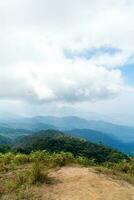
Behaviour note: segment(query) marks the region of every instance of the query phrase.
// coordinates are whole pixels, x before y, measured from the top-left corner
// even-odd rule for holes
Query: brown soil
[[[54,172],[50,175],[57,180],[57,183],[48,186],[44,185],[38,188],[38,194],[42,195],[41,199],[44,200],[134,200],[134,186],[126,182],[122,181],[115,180],[105,175],[97,173],[92,169],[77,167],[64,167]]]

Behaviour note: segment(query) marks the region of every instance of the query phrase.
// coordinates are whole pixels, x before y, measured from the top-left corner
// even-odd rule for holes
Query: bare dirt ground
[[[42,196],[41,199],[44,200],[134,200],[134,186],[126,182],[122,181],[115,180],[105,175],[97,173],[92,169],[76,167],[64,167],[59,170],[52,173],[51,176],[55,178],[57,181],[57,183],[50,186],[41,186],[38,192]]]

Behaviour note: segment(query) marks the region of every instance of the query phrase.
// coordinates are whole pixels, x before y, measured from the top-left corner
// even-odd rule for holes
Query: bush
[[[15,181],[17,186],[22,186],[28,182],[28,172],[20,172],[16,174]]]
[[[47,170],[45,173],[43,172],[41,164],[39,162],[35,162],[34,164],[33,162],[33,165],[29,175],[29,180],[30,184],[44,183],[45,181],[47,184],[48,179],[48,175]]]
[[[124,156],[124,155],[118,152],[112,152],[110,156],[109,157],[109,162],[118,163],[123,161],[126,160],[127,156],[126,155],[126,159]],[[128,159],[127,158],[127,160],[128,160]]]
[[[64,153],[66,152],[63,152],[59,153],[53,153],[53,158],[54,166],[64,166],[71,163],[75,162],[75,160],[73,154],[68,152]]]
[[[53,165],[53,158],[52,154],[51,154],[48,152],[44,150],[45,151],[41,151],[33,152],[30,154],[30,161],[33,162],[39,162],[43,164],[41,165],[45,165],[47,167],[53,167],[54,163]]]
[[[82,157],[80,156],[76,158],[77,163],[84,166],[94,166],[95,165],[95,161],[93,160],[94,159],[90,160],[85,157]]]
[[[14,159],[14,155],[15,156],[13,153],[9,152],[10,153],[3,154],[1,158],[4,163],[5,165],[6,163],[6,165],[11,163]]]
[[[14,163],[19,165],[20,164],[24,164],[29,162],[29,156],[25,154],[19,154],[21,153],[18,154],[15,156],[13,161]]]
[[[131,163],[124,162],[120,162],[122,163],[115,164],[114,168],[118,171],[125,173],[130,173],[128,174],[134,175],[134,163],[130,162]]]
[[[4,162],[0,162],[0,173],[3,172],[7,172],[8,170],[8,168]]]

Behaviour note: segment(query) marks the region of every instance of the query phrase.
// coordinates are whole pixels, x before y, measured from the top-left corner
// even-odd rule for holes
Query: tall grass
[[[22,191],[23,190],[28,187],[32,187],[32,185],[37,184],[50,183],[49,170],[56,167],[61,167],[66,165],[77,164],[87,167],[94,167],[94,169],[98,170],[99,173],[106,173],[110,175],[114,175],[119,177],[132,183],[134,183],[134,160],[130,158],[130,161],[123,160],[122,162],[117,163],[111,162],[107,162],[99,164],[94,161],[96,160],[86,158],[81,156],[75,158],[72,154],[68,152],[50,153],[46,151],[36,151],[28,155],[19,153],[18,154],[14,153],[12,153],[0,154],[0,195],[12,193],[14,192],[19,195]]]
[[[48,181],[48,172],[45,168],[45,170],[43,170],[43,167],[40,162],[37,161],[33,163],[31,170],[29,174],[29,183],[32,184],[36,184],[45,183],[43,182],[47,183]]]

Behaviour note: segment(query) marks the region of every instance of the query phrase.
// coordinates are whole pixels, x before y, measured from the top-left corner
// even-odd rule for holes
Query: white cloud
[[[123,82],[123,78],[120,69],[116,69],[127,62],[130,56],[134,54],[134,44],[133,40],[134,30],[133,18],[134,8],[134,2],[130,0],[121,0],[117,1],[113,0],[108,1],[104,0],[100,1],[80,0],[69,1],[61,0],[54,1],[50,0],[41,0],[37,1],[33,0],[6,0],[0,3],[0,27],[2,31],[0,34],[0,53],[1,57],[0,62],[0,99],[17,99],[35,103],[56,102],[69,102],[91,101],[110,98],[117,95],[126,87]],[[107,45],[118,48],[122,51],[113,55],[104,53],[97,55],[92,59],[88,61],[86,59],[78,58],[72,61],[65,58],[63,49],[80,52],[86,49],[97,48]]]
[[[91,65],[91,63],[87,61],[68,61],[63,59],[62,62],[51,62],[50,60],[43,63],[37,65],[29,63],[18,64],[9,69],[9,68],[2,70],[0,78],[0,97],[7,99],[17,99],[29,101],[35,103],[41,103],[50,101],[66,102],[89,101],[107,98],[111,97],[118,94],[122,90],[123,84],[121,74],[119,70],[109,70],[103,67],[98,67],[95,65]]]

